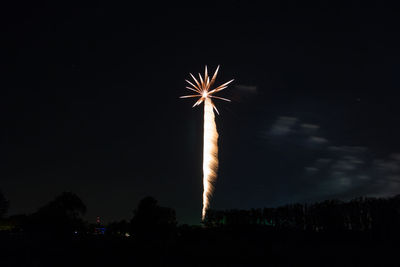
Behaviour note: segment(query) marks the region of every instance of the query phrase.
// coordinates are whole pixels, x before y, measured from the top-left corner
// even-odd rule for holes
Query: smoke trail
[[[217,177],[218,163],[218,133],[216,127],[215,118],[213,108],[213,104],[210,98],[206,97],[204,103],[204,133],[203,156],[203,185],[204,189],[203,194],[203,199],[202,220],[205,220],[206,212],[209,206],[210,199],[214,189],[214,183]]]

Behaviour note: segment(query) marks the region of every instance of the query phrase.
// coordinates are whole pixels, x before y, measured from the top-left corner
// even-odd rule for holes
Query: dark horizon
[[[99,215],[105,222],[130,218],[140,199],[150,194],[160,201],[160,205],[175,208],[179,222],[193,224],[200,222],[202,198],[202,108],[191,109],[191,101],[179,100],[179,96],[186,94],[185,81],[191,73],[203,72],[205,64],[212,71],[221,64],[217,84],[234,78],[235,82],[220,95],[231,99],[232,103],[218,102],[219,159],[220,163],[215,193],[211,205],[213,209],[242,209],[272,207],[288,203],[307,202],[336,198],[345,200],[360,196],[392,196],[400,193],[400,133],[397,70],[400,60],[397,11],[386,3],[374,2],[363,4],[353,1],[341,6],[325,2],[307,6],[296,0],[265,6],[253,6],[235,3],[228,7],[219,4],[211,8],[183,8],[121,7],[103,4],[88,8],[70,8],[55,4],[39,6],[25,2],[23,7],[10,5],[3,9],[1,42],[3,46],[0,70],[3,74],[0,99],[3,127],[1,133],[0,188],[11,203],[9,214],[31,213],[65,190],[79,195],[88,207],[87,220],[92,221]]]

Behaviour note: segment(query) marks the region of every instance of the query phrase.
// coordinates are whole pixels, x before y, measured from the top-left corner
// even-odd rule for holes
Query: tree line
[[[35,212],[31,214],[22,214],[6,217],[7,211],[9,206],[9,202],[0,191],[0,232],[48,235],[64,236],[96,234],[100,234],[99,229],[104,229],[101,234],[125,236],[135,235],[136,238],[151,239],[167,238],[170,234],[175,232],[177,224],[175,210],[167,207],[160,206],[155,198],[151,197],[145,197],[139,203],[136,209],[133,210],[133,216],[129,221],[125,220],[110,223],[106,226],[98,223],[89,223],[83,219],[87,209],[83,201],[75,194],[71,192],[64,192],[54,198],[53,200],[41,207]]]
[[[400,223],[400,195],[388,198],[359,197],[346,202],[338,200],[328,200],[311,204],[303,204],[299,203],[270,208],[243,210],[209,210],[202,226],[210,228],[244,226],[255,226],[278,230],[289,230],[320,232],[352,231],[357,232],[377,232],[383,234],[389,234],[400,233],[399,227]],[[5,217],[9,204],[4,195],[0,193],[0,230],[40,233],[77,234],[94,233],[98,225],[89,223],[83,219],[87,207],[78,196],[71,192],[64,192],[45,205],[41,207],[34,213],[27,215],[17,215]],[[107,235],[134,236],[145,239],[168,238],[172,235],[176,234],[178,225],[174,209],[160,206],[154,197],[145,197],[139,203],[130,220],[123,220],[110,223],[105,227]]]
[[[343,230],[360,231],[374,231],[399,232],[400,220],[400,195],[388,198],[359,197],[346,202],[338,200],[328,200],[311,204],[302,204],[298,203],[272,208],[241,210],[234,209],[221,211],[211,210],[208,213],[204,224],[211,227],[250,225],[269,226],[278,229],[289,229],[319,232],[324,231],[339,231]]]

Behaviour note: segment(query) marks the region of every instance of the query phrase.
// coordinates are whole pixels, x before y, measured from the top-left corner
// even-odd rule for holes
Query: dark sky
[[[202,72],[206,63],[213,70],[221,64],[217,84],[234,78],[235,82],[220,95],[232,99],[231,103],[217,102],[221,115],[216,118],[220,137],[220,168],[212,208],[254,208],[330,198],[346,199],[362,195],[387,196],[400,193],[400,130],[398,98],[400,62],[399,11],[383,2],[346,1],[341,7],[334,1],[305,5],[300,1],[286,1],[268,6],[256,6],[232,1],[230,6],[199,6],[195,8],[151,5],[147,7],[100,4],[86,8],[72,8],[68,6],[20,4],[1,8],[0,106],[1,110],[0,188],[11,202],[10,214],[31,213],[63,191],[73,191],[81,197],[88,207],[87,219],[93,222],[98,215],[105,221],[129,218],[140,199],[148,195],[156,197],[163,206],[175,207],[180,223],[196,223],[200,221],[202,186],[202,108],[191,109],[192,101],[177,98],[187,93],[185,82],[190,72]]]

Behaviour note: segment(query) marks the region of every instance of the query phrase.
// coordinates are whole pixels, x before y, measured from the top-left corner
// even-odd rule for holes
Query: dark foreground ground
[[[134,237],[125,238],[112,236],[86,236],[62,237],[54,235],[24,234],[0,234],[0,266],[129,266],[400,266],[400,261],[399,257],[400,245],[396,237],[386,234],[346,232],[334,233],[314,233],[287,231],[272,231],[263,228],[225,229],[198,229],[179,232],[176,236],[163,241],[155,240],[140,241]]]

